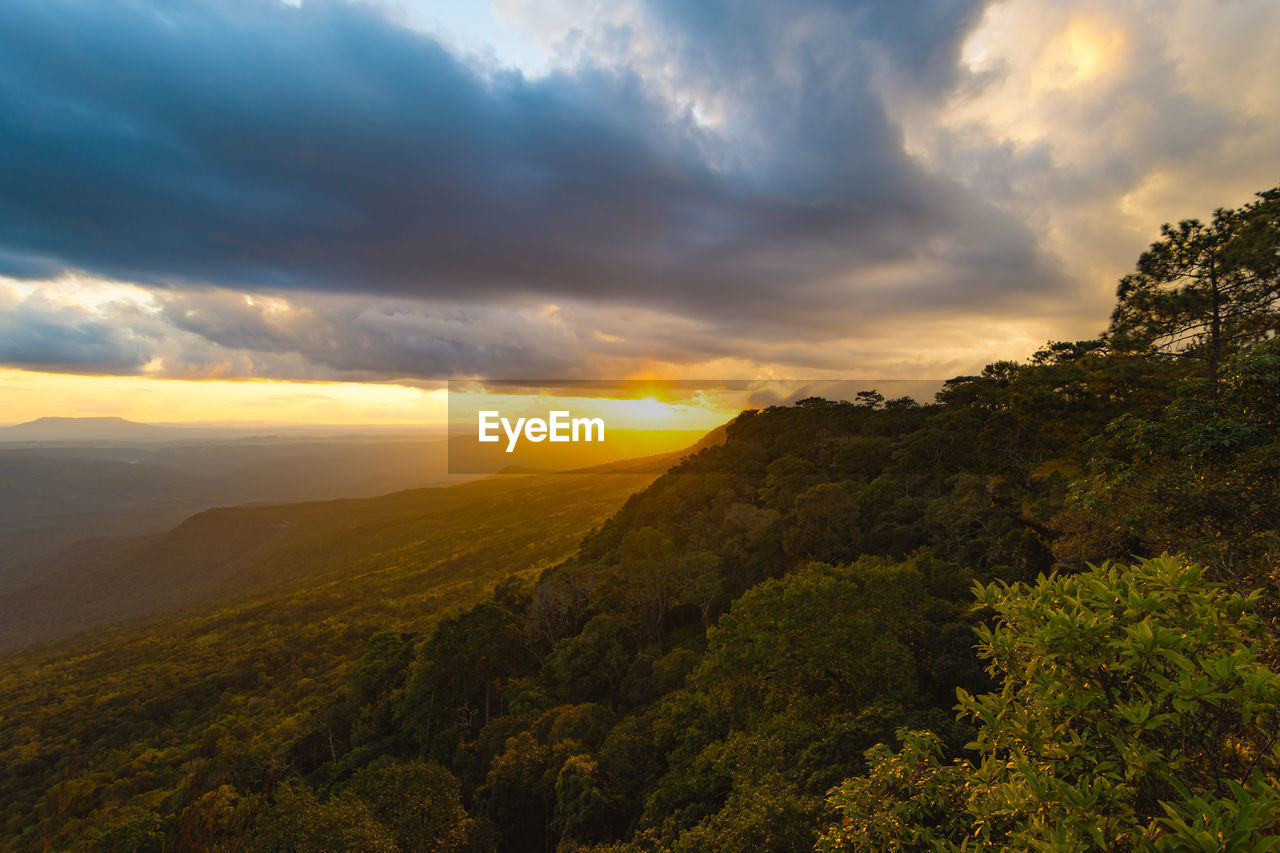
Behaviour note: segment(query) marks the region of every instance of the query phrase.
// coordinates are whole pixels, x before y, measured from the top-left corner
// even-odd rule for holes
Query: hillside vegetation
[[[0,677],[0,826],[11,850],[82,846],[87,827],[133,813],[139,803],[178,805],[171,797],[250,784],[265,788],[281,771],[289,745],[340,689],[371,635],[389,628],[419,631],[444,610],[474,601],[507,576],[536,571],[565,557],[586,532],[672,463],[673,456],[607,466],[597,475],[506,476],[444,489],[418,490],[372,499],[209,511],[144,546],[137,573],[100,577],[96,592],[121,598],[153,595],[152,585],[209,584],[199,570],[217,571],[220,593],[236,605],[106,627],[59,643],[6,654]],[[9,611],[2,625],[39,622],[26,612]],[[206,738],[215,738],[217,749],[202,751]]]
[[[1280,533],[1280,189],[1243,208],[1168,229],[1121,285],[1111,326],[1099,340],[1050,343],[1026,362],[996,362],[975,376],[956,377],[928,404],[864,393],[854,403],[811,399],[739,415],[717,443],[685,458],[539,571],[516,571],[481,598],[467,597],[486,565],[461,555],[448,564],[457,587],[434,585],[433,572],[360,574],[357,550],[291,555],[286,563],[323,581],[252,607],[76,646],[7,677],[0,754],[14,771],[2,792],[11,846],[127,850],[805,851],[810,850],[1271,850],[1280,839],[1280,688],[1275,647]],[[531,501],[501,529],[512,547],[546,534],[548,506]],[[319,605],[327,591],[360,604]]]

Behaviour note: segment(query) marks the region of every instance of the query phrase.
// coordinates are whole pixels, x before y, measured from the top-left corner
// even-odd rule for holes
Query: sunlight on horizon
[[[402,384],[359,382],[311,382],[262,379],[183,379],[143,376],[80,375],[0,368],[0,427],[47,417],[118,417],[145,423],[289,424],[443,425],[449,421],[447,389],[424,389]],[[515,416],[541,415],[552,409],[566,409],[580,415],[605,416],[612,427],[637,430],[711,430],[734,417],[744,405],[738,394],[698,393],[689,398],[668,397],[659,381],[645,382],[640,396],[585,396],[542,394],[508,394],[480,391],[453,395],[453,404],[465,401],[468,412],[495,406]]]
[[[599,396],[542,393],[510,394],[478,391],[451,392],[449,396],[449,422],[456,427],[469,427],[476,422],[480,409],[497,409],[505,417],[546,417],[551,410],[569,411],[574,417],[603,417],[610,428],[646,431],[709,431],[732,419],[743,407],[742,395],[716,396],[715,400],[699,397],[690,402],[666,401],[651,393],[641,397],[625,396],[615,393]]]
[[[446,419],[445,389],[428,390],[390,383],[315,382],[257,379],[229,380],[176,379],[141,376],[112,376],[47,373],[0,367],[0,422],[11,424],[47,417],[121,417],[133,421],[160,423],[209,422],[237,422],[319,424],[443,424]]]

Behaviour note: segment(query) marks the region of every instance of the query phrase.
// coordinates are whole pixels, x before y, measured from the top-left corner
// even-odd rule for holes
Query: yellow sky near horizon
[[[43,417],[120,417],[140,422],[163,423],[206,422],[320,424],[445,424],[447,416],[445,389],[426,390],[392,383],[313,382],[261,379],[173,379],[160,377],[63,374],[0,368],[0,424],[15,424]]]
[[[180,379],[144,376],[86,375],[42,372],[0,367],[0,427],[47,417],[119,417],[144,423],[198,423],[319,425],[323,424],[388,425],[446,424],[449,420],[449,392],[446,388],[426,389],[391,383],[355,382],[309,382],[262,379]],[[657,384],[630,398],[535,394],[504,394],[479,391],[453,394],[453,422],[470,421],[479,409],[497,409],[510,418],[546,415],[550,409],[566,409],[579,416],[605,416],[614,428],[665,430],[710,430],[732,418],[742,407],[738,395],[709,395],[704,398],[665,401]]]

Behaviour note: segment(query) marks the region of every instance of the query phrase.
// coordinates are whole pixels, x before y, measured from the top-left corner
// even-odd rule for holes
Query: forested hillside
[[[60,638],[89,626],[184,607],[216,605],[343,576],[347,579],[392,565],[421,568],[444,554],[461,575],[483,576],[497,563],[516,561],[524,570],[537,561],[520,554],[542,554],[543,543],[554,542],[553,555],[571,551],[583,529],[584,510],[607,515],[630,491],[654,478],[673,457],[663,456],[603,467],[601,477],[507,477],[443,488],[409,490],[373,498],[260,506],[223,507],[200,512],[161,535],[92,539],[74,546],[42,571],[38,579],[9,590],[0,601],[0,649]],[[532,495],[546,495],[549,502],[539,507]],[[493,527],[497,519],[509,519],[504,527]],[[541,523],[532,531],[527,523],[535,518]],[[487,532],[476,539],[476,528]]]
[[[7,653],[0,661],[0,835],[8,849],[133,849],[132,828],[99,843],[99,828],[124,823],[151,839],[152,811],[162,814],[187,840],[169,840],[167,849],[202,849],[205,806],[218,804],[218,815],[270,787],[288,763],[288,748],[334,699],[371,636],[384,629],[421,630],[450,608],[473,603],[510,575],[534,573],[570,554],[584,532],[614,512],[627,496],[655,478],[675,456],[609,466],[598,475],[506,476],[444,489],[417,490],[371,499],[209,511],[163,536],[134,543],[131,551],[102,553],[101,577],[78,581],[110,602],[128,595],[152,596],[182,584],[210,584],[200,572],[214,569],[225,605],[102,628],[53,644]],[[15,631],[38,622],[40,612],[14,611],[5,600],[5,624]],[[117,576],[112,590],[109,568],[128,569],[131,554],[137,571]],[[187,830],[172,820],[195,821]]]
[[[438,589],[429,572],[402,572],[396,585],[341,585],[360,556],[344,552],[325,582],[262,605],[101,641],[7,673],[0,731],[5,829],[13,849],[181,850],[768,851],[835,850],[1269,850],[1280,836],[1280,687],[1275,646],[1280,536],[1280,189],[1243,208],[1168,229],[1120,286],[1112,324],[1098,340],[1050,343],[1025,362],[1006,361],[949,381],[935,401],[809,399],[739,415],[716,443],[681,461],[588,533],[571,555],[542,567],[522,554],[483,599],[449,592],[475,580],[461,559]],[[542,534],[544,503],[503,524],[510,541]],[[317,603],[338,589],[384,621]]]

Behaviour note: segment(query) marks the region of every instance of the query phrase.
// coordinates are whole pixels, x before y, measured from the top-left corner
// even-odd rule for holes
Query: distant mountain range
[[[170,437],[178,438],[188,436],[188,430],[180,427],[163,427],[131,421],[120,417],[44,417],[12,426],[0,428],[0,442],[41,441],[162,441]]]

